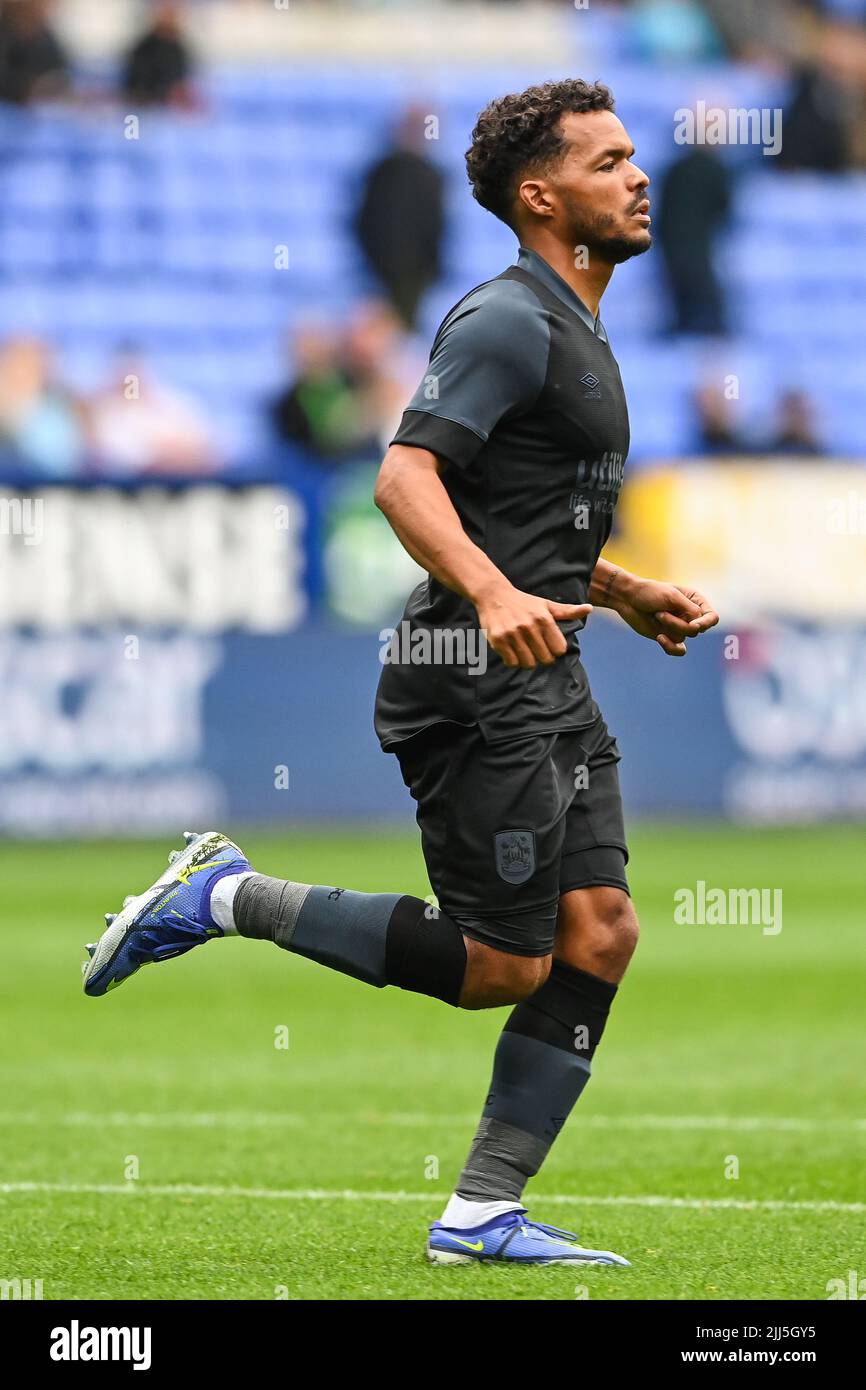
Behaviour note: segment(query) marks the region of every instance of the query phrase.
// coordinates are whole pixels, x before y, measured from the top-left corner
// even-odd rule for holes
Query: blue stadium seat
[[[348,90],[344,68],[324,66],[273,69],[223,68],[205,78],[205,113],[143,112],[136,141],[125,139],[122,108],[97,121],[76,112],[0,110],[0,314],[3,322],[52,338],[93,373],[124,338],[152,351],[167,377],[203,395],[238,448],[260,418],[260,402],[282,378],[291,323],[310,314],[338,319],[375,287],[351,235],[351,218],[365,168],[378,156],[401,112],[409,102],[427,102],[441,122],[428,154],[445,172],[448,216],[445,277],[424,299],[421,327],[429,334],[455,301],[514,257],[513,236],[469,196],[462,158],[476,114],[490,95],[549,75],[515,63],[480,72],[437,67],[413,84],[403,73],[358,65]],[[786,173],[749,148],[722,152],[738,168],[733,229],[720,242],[719,259],[730,287],[736,337],[724,351],[742,377],[749,409],[757,419],[787,382],[799,383],[820,399],[823,423],[836,447],[864,447],[864,371],[858,364],[866,297],[866,266],[861,249],[866,213],[866,175],[849,176],[843,187],[831,176]],[[629,389],[637,458],[692,447],[691,396],[712,358],[712,347],[658,338],[668,310],[661,264],[657,255],[634,262],[612,283],[603,310]],[[676,81],[646,80],[646,69],[628,58],[628,45],[606,71],[643,163],[655,181],[679,151],[672,138],[672,104],[709,91],[735,106],[780,106],[785,84],[750,66],[677,70]],[[288,246],[289,270],[274,268],[275,246]]]

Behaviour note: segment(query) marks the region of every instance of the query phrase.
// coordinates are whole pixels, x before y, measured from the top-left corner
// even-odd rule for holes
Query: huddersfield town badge
[[[534,871],[536,864],[535,841],[534,830],[510,830],[496,833],[494,839],[497,873],[502,879],[511,884],[520,884],[529,879]]]

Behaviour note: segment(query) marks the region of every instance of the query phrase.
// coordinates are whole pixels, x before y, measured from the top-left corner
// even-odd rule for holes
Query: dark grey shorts
[[[466,935],[505,952],[526,956],[545,956],[553,949],[559,896],[575,888],[606,884],[629,891],[624,869],[628,859],[617,767],[619,750],[600,715],[592,726],[580,730],[533,735],[506,743],[486,743],[477,728],[442,721],[395,747],[405,782],[417,804],[416,812],[429,879],[441,908],[457,921]]]

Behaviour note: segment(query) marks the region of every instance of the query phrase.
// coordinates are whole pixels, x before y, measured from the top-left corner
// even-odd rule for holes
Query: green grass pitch
[[[656,825],[634,829],[630,877],[643,928],[642,942],[618,999],[587,1090],[531,1190],[531,1214],[627,1255],[633,1268],[430,1268],[422,1257],[427,1223],[439,1215],[472,1135],[504,1011],[468,1014],[394,990],[376,991],[255,941],[223,940],[140,975],[101,1001],[84,998],[78,966],[108,911],[160,873],[169,844],[1,845],[0,1278],[42,1278],[44,1298],[223,1299],[826,1299],[828,1280],[866,1277],[866,1124],[863,1007],[866,972],[861,831],[853,827],[775,831]],[[429,892],[414,835],[365,830],[239,837],[262,871],[370,890]],[[702,878],[710,886],[782,888],[784,928],[774,937],[755,926],[677,926],[673,919],[673,892]]]

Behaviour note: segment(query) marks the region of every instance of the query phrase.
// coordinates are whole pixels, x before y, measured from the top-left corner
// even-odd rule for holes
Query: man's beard
[[[639,240],[609,229],[616,223],[610,214],[587,219],[584,208],[579,211],[575,208],[573,212],[575,216],[573,226],[573,245],[587,247],[591,261],[594,255],[612,265],[619,264],[649,250],[653,243],[648,235]]]
[[[613,235],[605,239],[598,241],[594,247],[590,244],[590,257],[594,251],[612,264],[619,264],[629,259],[642,254],[649,250],[652,244],[651,237],[647,236],[645,240],[640,242],[620,235]]]

